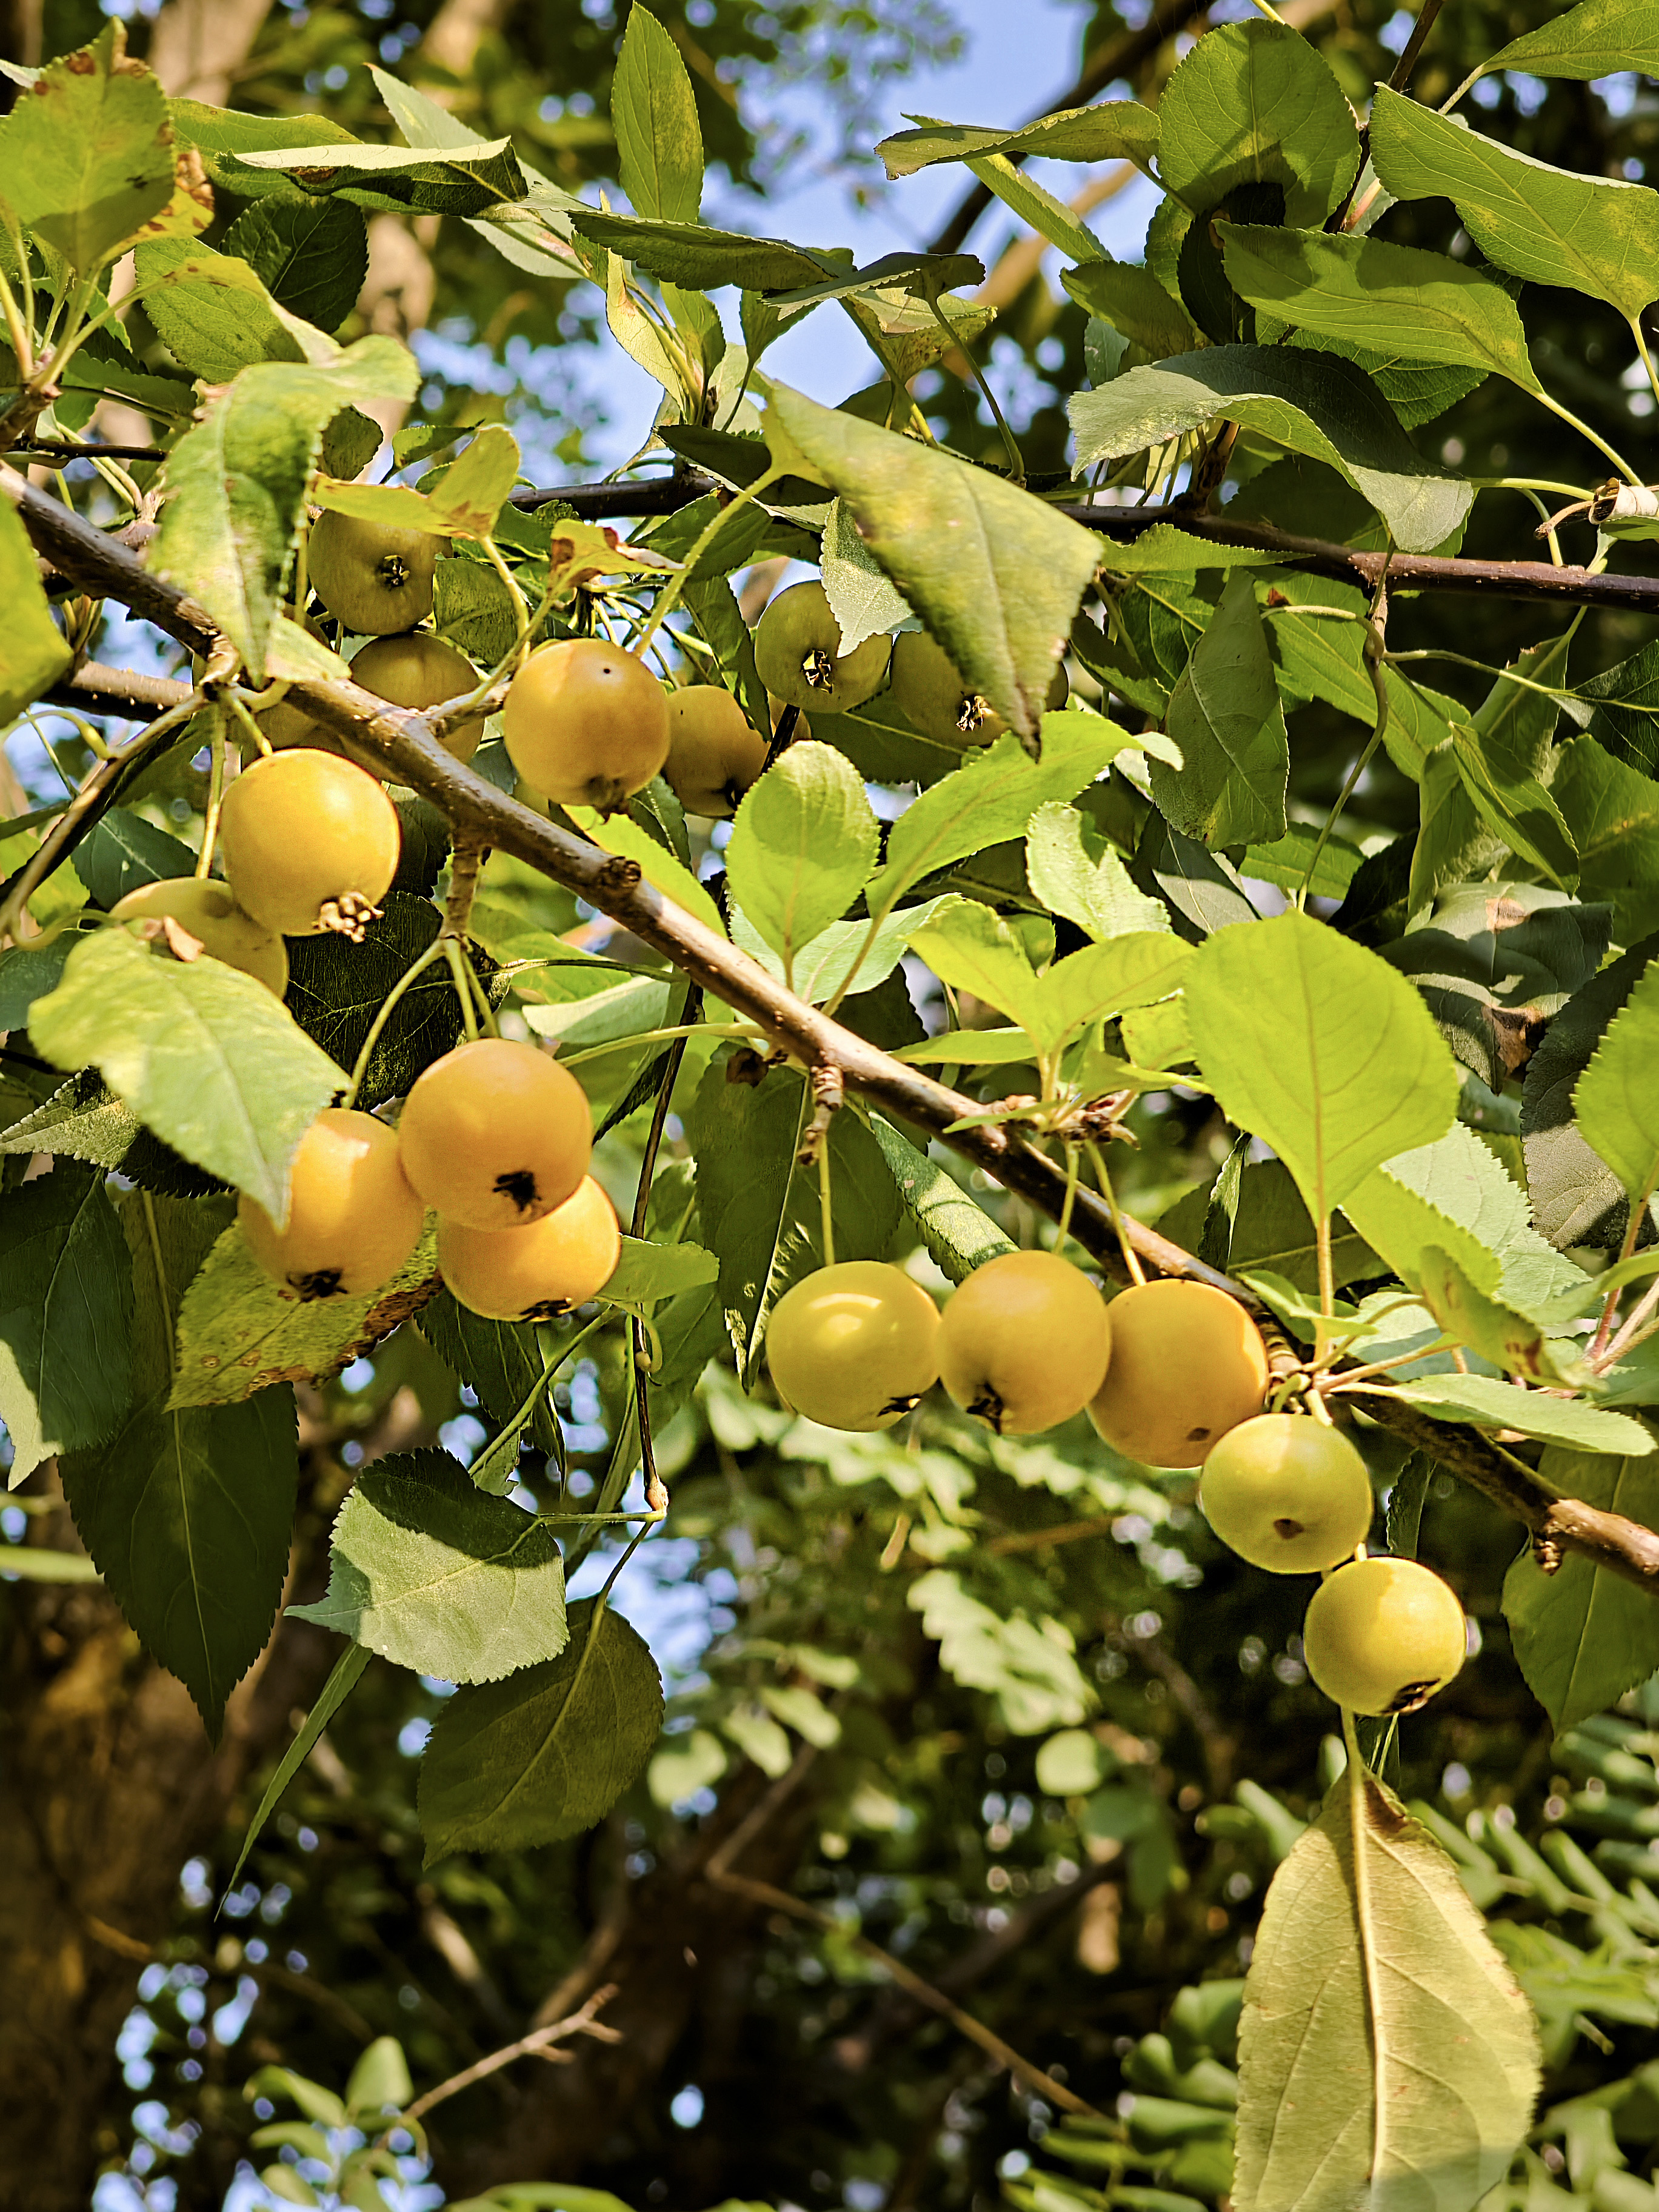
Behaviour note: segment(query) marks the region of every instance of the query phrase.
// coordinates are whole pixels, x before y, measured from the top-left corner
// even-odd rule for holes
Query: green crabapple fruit
[[[1364,1463],[1352,1444],[1335,1430],[1310,1417],[1266,1413],[1230,1429],[1205,1459],[1200,1486],[1200,1504],[1215,1534],[1248,1562],[1271,1572],[1289,1574],[1324,1571],[1350,1557],[1369,1533],[1373,1512],[1372,1490]]]
[[[320,514],[310,531],[307,550],[309,580],[326,609],[348,631],[379,635],[409,630],[432,612],[436,558],[446,541],[420,530],[391,527],[329,510]]]
[[[890,641],[884,633],[868,638],[843,657],[840,627],[821,583],[811,580],[787,588],[767,606],[755,630],[754,647],[757,672],[770,694],[795,707],[844,714],[867,702],[881,686],[887,671]]]

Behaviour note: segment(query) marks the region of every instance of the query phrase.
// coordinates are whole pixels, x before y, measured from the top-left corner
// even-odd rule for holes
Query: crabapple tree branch
[[[952,1127],[981,1105],[900,1062],[787,991],[753,959],[643,879],[637,865],[556,825],[511,799],[447,751],[421,714],[397,708],[349,681],[292,683],[289,694],[318,721],[440,808],[459,837],[504,850],[579,896],[659,952],[708,992],[756,1023],[775,1048],[808,1069],[836,1067],[845,1086],[882,1110],[922,1127],[1056,1220],[1066,1201],[1066,1176],[1059,1165],[1006,1126]],[[1473,1429],[1431,1422],[1384,1389],[1343,1394],[1371,1419],[1427,1452],[1532,1531],[1545,1565],[1570,1551],[1659,1595],[1659,1534],[1628,1519],[1558,1495],[1533,1472]],[[89,592],[118,599],[210,662],[225,649],[208,616],[187,594],[148,573],[134,555],[11,470],[0,465],[0,490],[13,501],[36,548]],[[1122,1216],[1124,1238],[1145,1265],[1162,1274],[1210,1284],[1256,1309],[1250,1291],[1146,1225]],[[1071,1210],[1071,1231],[1108,1273],[1127,1280],[1126,1258],[1104,1201],[1079,1188]]]

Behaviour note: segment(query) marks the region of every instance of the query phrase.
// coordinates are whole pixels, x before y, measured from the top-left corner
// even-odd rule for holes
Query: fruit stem
[[[1316,1224],[1316,1233],[1319,1290],[1322,1316],[1334,1319],[1334,1264],[1330,1217],[1328,1212],[1322,1214]]]
[[[1146,1278],[1139,1256],[1129,1240],[1109,1176],[1098,1146],[1091,1140],[1086,1142],[1085,1148],[1095,1173],[1099,1190],[1107,1206],[1127,1268],[1136,1288],[1144,1285]]]
[[[254,741],[262,757],[270,757],[274,749],[241,697],[234,689],[228,689],[221,693],[222,701],[229,707],[234,716],[240,720],[247,734]],[[287,689],[285,684],[275,687],[275,697],[279,700]]]
[[[1011,478],[1015,484],[1024,486],[1026,474],[1024,457],[985,375],[962,332],[953,329],[943,313],[936,294],[929,289],[926,298],[934,318],[950,342],[950,351],[959,353],[967,363],[974,380],[990,410],[1001,436],[1009,465]]]
[[[421,974],[443,957],[443,939],[438,937],[421,953],[394,984],[377,1012],[356,1060],[342,1105],[349,1110],[356,1107],[361,1089],[375,1048],[396,1006]]]
[[[818,1167],[823,1257],[824,1266],[829,1267],[835,1265],[835,1255],[830,1182],[830,1148],[827,1133],[818,1150]]]
[[[736,509],[750,501],[784,474],[783,467],[775,462],[720,508],[686,554],[681,567],[659,595],[648,617],[631,650],[642,658],[647,647],[679,600],[685,585],[702,553]]]
[[[477,1042],[480,1034],[477,1011],[470,969],[461,941],[445,932],[437,941],[448,969],[459,1006],[462,1024],[467,1042]]]
[[[1078,1187],[1079,1165],[1078,1148],[1073,1143],[1066,1142],[1065,1147],[1066,1167],[1066,1182],[1062,1206],[1057,1226],[1056,1246],[1057,1250],[1066,1241]]]
[[[214,708],[214,733],[211,742],[211,760],[209,796],[204,817],[202,842],[194,872],[196,879],[206,879],[210,872],[224,792],[227,742],[222,708]]]

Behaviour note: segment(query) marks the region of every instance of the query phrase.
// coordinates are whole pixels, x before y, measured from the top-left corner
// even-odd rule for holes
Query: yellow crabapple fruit
[[[662,770],[669,752],[670,733],[668,700],[660,684],[637,657],[599,638],[562,640],[538,649],[514,678],[503,710],[502,730],[507,750],[520,777],[546,799],[562,806],[589,805],[605,814],[613,811]]]
[[[1113,1357],[1105,1381],[1088,1410],[1101,1437],[1124,1456],[1153,1467],[1188,1468],[1199,1465],[1222,1435],[1260,1410],[1269,1378],[1267,1351],[1253,1320],[1235,1299],[1211,1286],[1168,1277],[1126,1290],[1110,1302]]]
[[[754,645],[757,672],[770,694],[795,707],[843,714],[868,701],[880,687],[886,674],[891,641],[883,633],[867,639],[842,657],[840,628],[821,583],[811,580],[787,588],[767,606],[755,630]]]
[[[1095,1286],[1081,1271],[1052,1252],[1021,1251],[1000,1255],[980,1267],[957,1288],[944,1308],[939,1346],[940,1377],[955,1402],[1001,1435],[1027,1435],[1051,1427],[1082,1410],[1099,1389],[1111,1355],[1111,1332],[1107,1307]]]
[[[592,1146],[592,1120],[587,1098],[573,1075],[532,1042],[483,1037],[458,1046],[424,1070],[409,1091],[398,1128],[404,1171],[423,1200],[445,1218],[472,1230],[504,1231],[524,1227],[551,1212],[572,1195],[586,1175]]]
[[[371,1115],[353,1109],[327,1109],[306,1130],[292,1163],[289,1223],[280,1231],[260,1205],[245,1194],[239,1199],[238,1217],[246,1242],[265,1271],[303,1301],[368,1294],[390,1280],[406,1262],[420,1238],[425,1209],[402,1172],[396,1132]]]
[[[685,811],[714,819],[731,817],[766,765],[769,741],[752,728],[735,696],[720,684],[684,686],[669,696],[670,746],[663,773]]]
[[[828,1265],[798,1283],[778,1301],[767,1327],[767,1356],[774,1383],[787,1406],[823,1426],[864,1433],[890,1427],[911,1410],[939,1376],[939,1315],[930,1297],[900,1268],[885,1263],[861,1261]]]
[[[297,748],[262,757],[229,783],[220,820],[220,848],[228,882],[239,906],[265,928],[289,937],[337,930],[358,939],[393,881],[402,847],[397,812],[380,781],[351,762],[309,748]]]
[[[350,664],[353,678],[366,689],[394,705],[417,710],[431,708],[474,690],[478,672],[462,653],[429,632],[375,637],[358,651]],[[447,729],[441,740],[447,750],[462,763],[470,762],[483,735],[486,717],[481,713]]]
[[[379,635],[409,630],[432,612],[436,557],[445,541],[423,531],[388,526],[331,511],[325,511],[311,527],[307,548],[308,580],[330,613],[349,631]]]
[[[528,1322],[556,1318],[597,1296],[614,1272],[622,1250],[616,1212],[602,1188],[588,1176],[564,1203],[528,1226],[502,1231],[474,1230],[440,1216],[437,1244],[439,1267],[445,1285],[458,1302],[483,1318]]]

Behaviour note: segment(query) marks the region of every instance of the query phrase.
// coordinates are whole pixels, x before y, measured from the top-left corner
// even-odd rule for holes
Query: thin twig
[[[525,2056],[551,2057],[554,2046],[580,2033],[606,2044],[621,2042],[621,2033],[598,2021],[596,2015],[617,1993],[617,1984],[605,1984],[575,2013],[544,2028],[535,2029],[514,2043],[492,2052],[419,2097],[398,2116],[398,2126],[418,2120],[436,2106]]]

